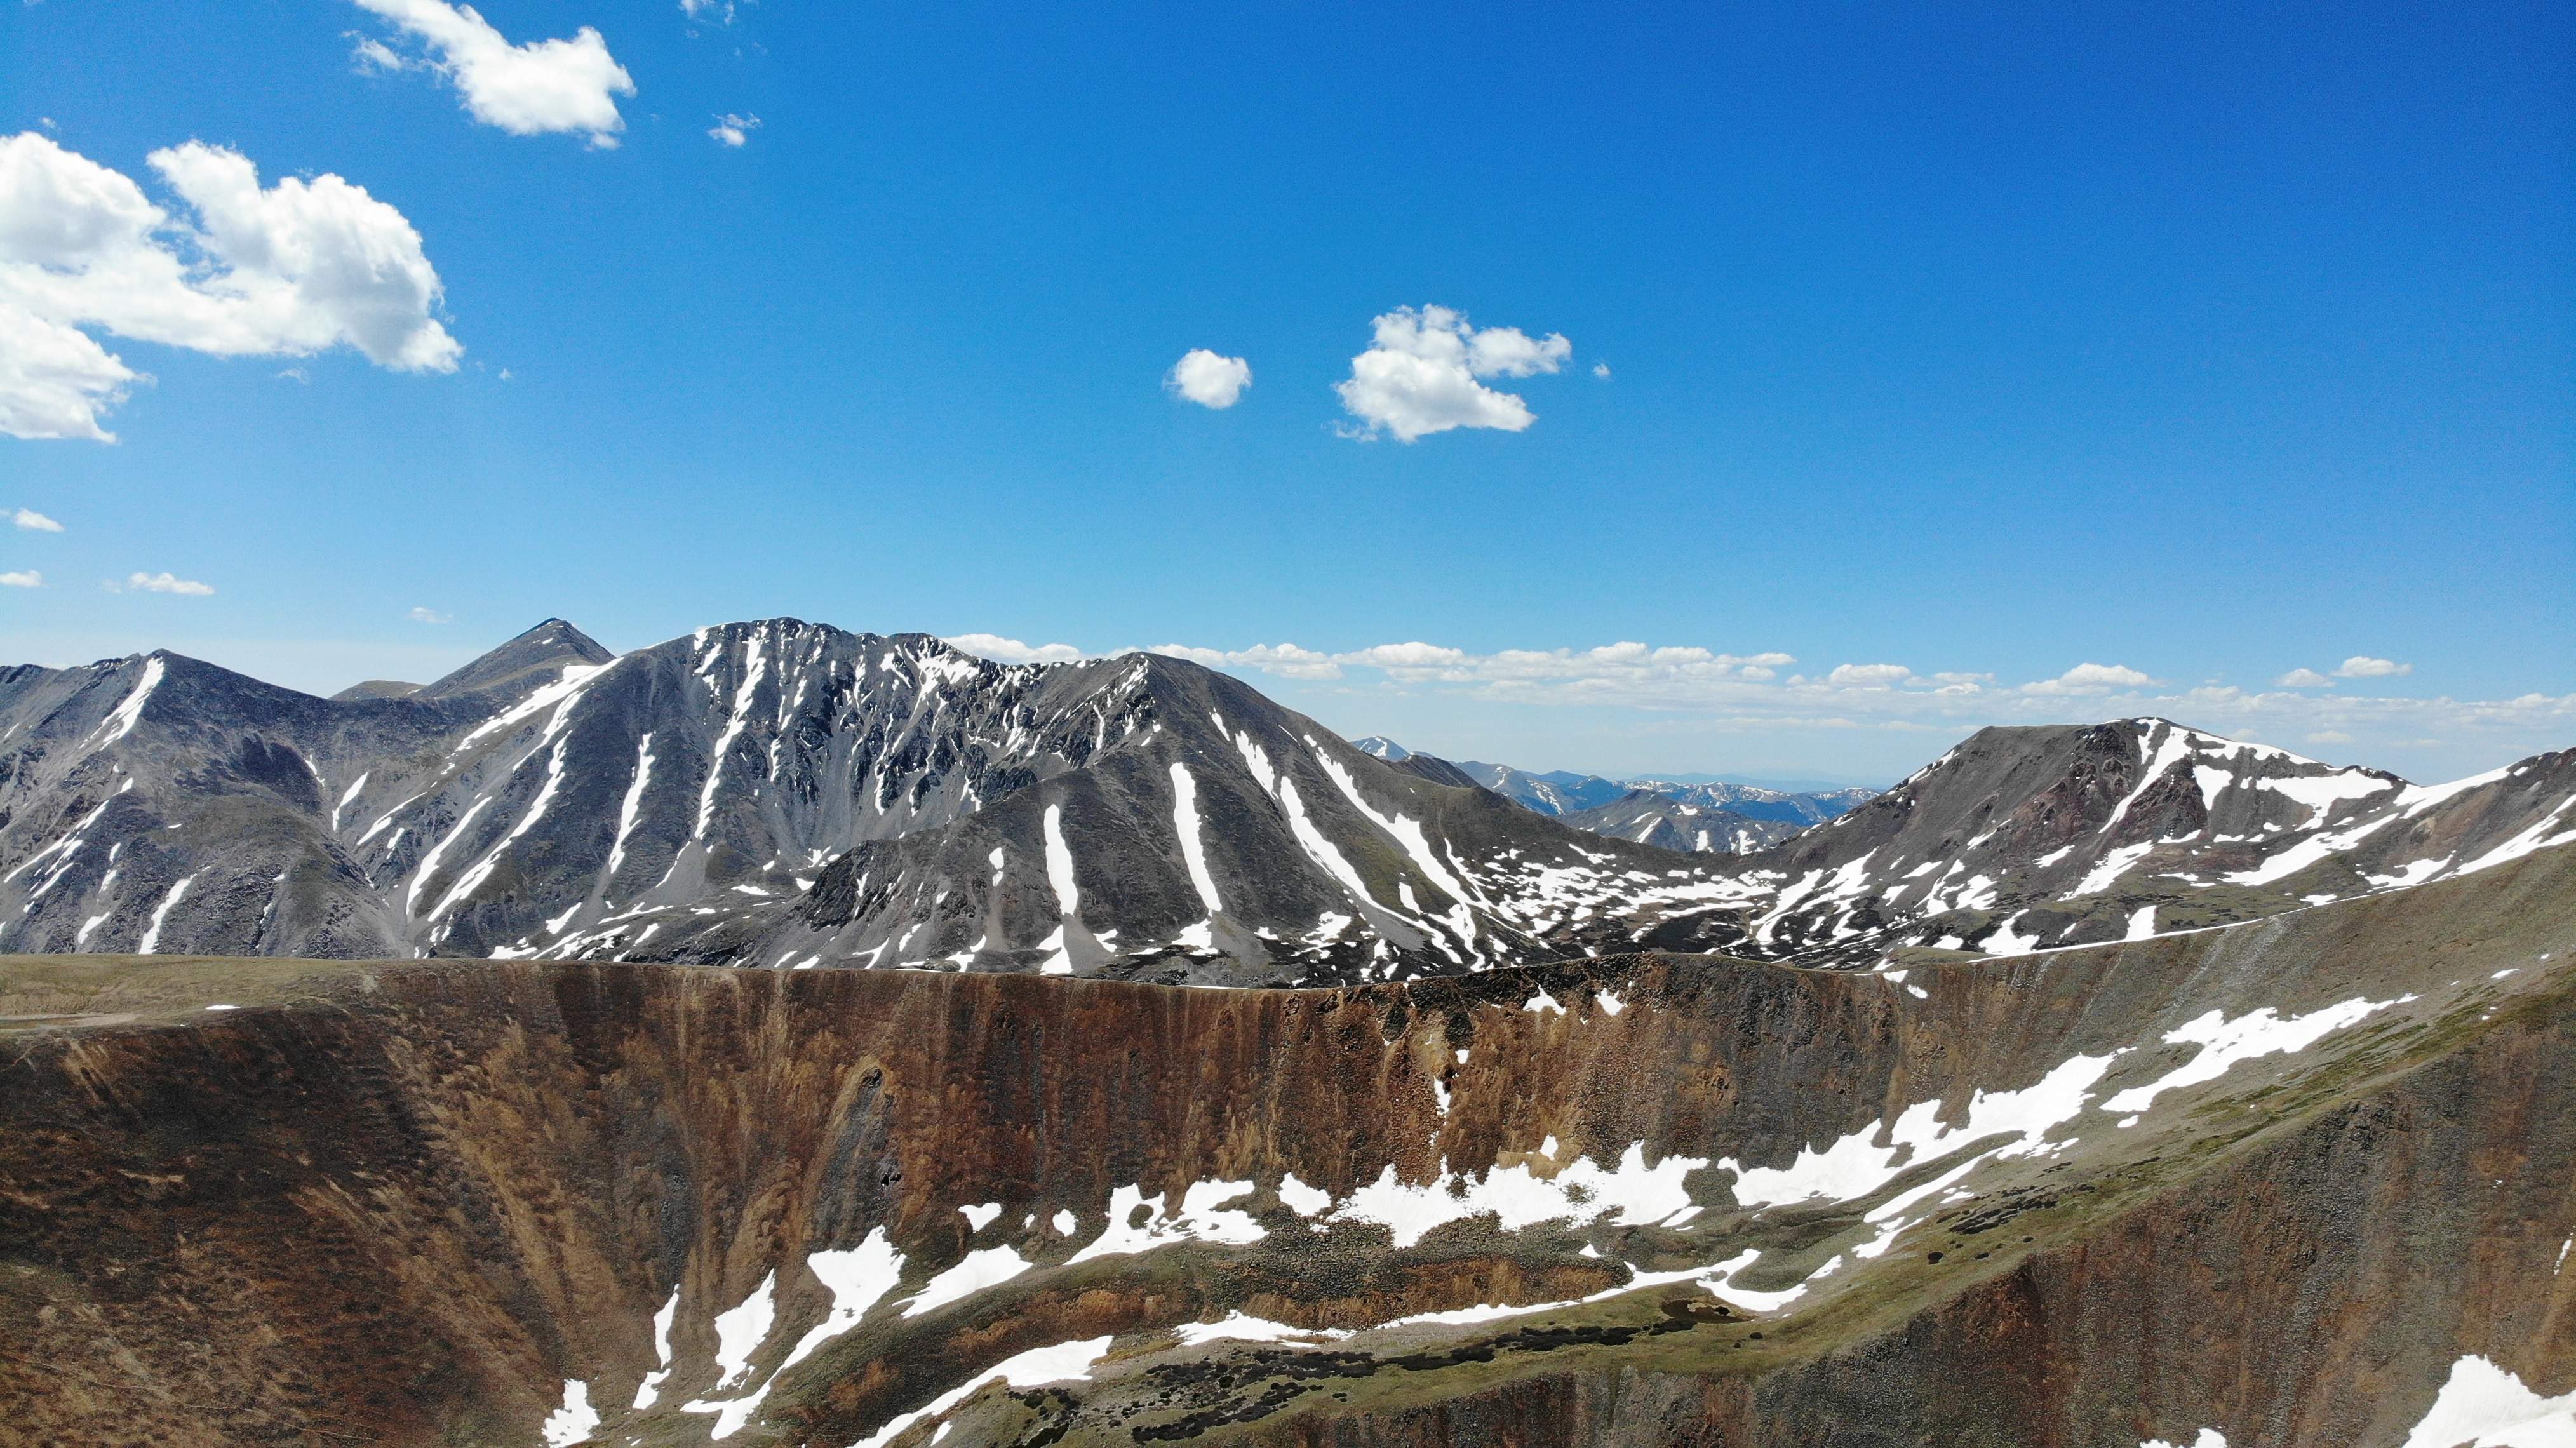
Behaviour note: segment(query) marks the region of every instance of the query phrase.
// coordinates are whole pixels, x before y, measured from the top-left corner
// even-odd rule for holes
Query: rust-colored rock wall
[[[2202,1427],[2220,1427],[2231,1444],[2397,1445],[2424,1414],[2456,1359],[2481,1353],[2546,1397],[2576,1389],[2576,1274],[2561,1270],[2561,1250],[2576,1219],[2576,1022],[2561,995],[2463,1051],[2364,1098],[2333,1108],[2294,1134],[2107,1222],[2068,1248],[2044,1253],[1867,1341],[1753,1380],[1630,1373],[1538,1375],[1399,1413],[1294,1418],[1256,1431],[1255,1440],[1300,1448],[1507,1448],[1562,1443],[1804,1448],[1929,1444],[2033,1448],[2129,1448],[2152,1437],[2188,1444]]]

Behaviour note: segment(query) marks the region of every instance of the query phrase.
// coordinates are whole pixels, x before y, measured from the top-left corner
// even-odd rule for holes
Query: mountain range
[[[2547,754],[2473,779],[2426,787],[2152,719],[1982,731],[1894,788],[1855,803],[1713,784],[1630,791],[1590,810],[1552,818],[1505,798],[1469,763],[1374,756],[1221,673],[1145,654],[1059,665],[1003,665],[965,655],[926,635],[871,636],[783,618],[717,627],[618,656],[554,619],[426,687],[379,681],[321,700],[165,652],[73,668],[0,670],[0,946],[18,951],[380,958],[445,956],[1028,971],[1194,984],[1314,984],[1412,978],[1652,947],[1857,968],[1931,952],[2009,954],[2227,924],[2469,872],[2576,834],[2576,753]]]
[[[823,964],[1024,970],[1215,984],[1315,982],[1462,971],[1599,949],[1714,886],[1703,865],[1563,828],[1480,789],[1389,768],[1225,675],[1150,654],[1061,666],[1009,666],[972,658],[926,635],[871,636],[788,619],[725,625],[617,657],[553,619],[425,688],[378,681],[325,701],[169,653],[0,675],[0,946],[21,951],[385,957],[582,957],[799,966]]]
[[[1381,735],[1351,741],[1373,757],[1448,782],[1473,782],[1539,813],[1588,831],[1685,852],[1733,854],[1751,853],[1846,811],[1877,793],[1857,786],[1794,791],[1700,774],[1681,779],[1642,778],[1619,780],[1564,771],[1533,773],[1510,766],[1471,761],[1451,762],[1415,752]]]

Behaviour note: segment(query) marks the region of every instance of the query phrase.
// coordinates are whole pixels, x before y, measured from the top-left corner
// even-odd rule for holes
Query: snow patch
[[[679,1301],[679,1291],[675,1289],[654,1317],[654,1340],[658,1361],[657,1369],[646,1374],[639,1386],[633,1402],[633,1409],[640,1411],[651,1407],[657,1398],[660,1385],[671,1373],[672,1349],[670,1337]]]
[[[1420,1186],[1401,1183],[1391,1163],[1376,1181],[1357,1189],[1336,1214],[1345,1220],[1371,1222],[1390,1227],[1396,1250],[1410,1248],[1440,1225],[1490,1213],[1498,1216],[1502,1230],[1513,1231],[1553,1218],[1640,1224],[1662,1220],[1691,1204],[1681,1181],[1687,1173],[1710,1164],[1707,1159],[1672,1156],[1648,1168],[1642,1142],[1629,1144],[1616,1169],[1605,1170],[1584,1156],[1547,1179],[1535,1175],[1525,1164],[1493,1168],[1479,1181],[1444,1170],[1441,1176]]]
[[[589,1404],[587,1383],[567,1378],[563,1386],[563,1405],[546,1419],[541,1432],[549,1448],[568,1448],[589,1438],[600,1423],[600,1414]]]
[[[977,1389],[997,1379],[1013,1387],[1028,1388],[1059,1381],[1088,1378],[1090,1367],[1106,1354],[1112,1338],[1107,1336],[1035,1349],[1017,1355],[939,1397],[921,1409],[899,1414],[876,1432],[851,1448],[883,1448],[920,1420],[943,1415]]]
[[[2543,1400],[2516,1375],[2480,1355],[2466,1355],[2455,1362],[2435,1401],[2407,1437],[2402,1448],[2451,1448],[2464,1443],[2476,1448],[2563,1448],[2576,1443],[2576,1392]]]
[[[2283,1018],[2267,1006],[2228,1022],[2221,1011],[2214,1009],[2162,1036],[2165,1043],[2198,1043],[2204,1048],[2188,1062],[2151,1083],[2120,1092],[2103,1102],[2101,1110],[2117,1114],[2143,1112],[2163,1092],[2219,1078],[2238,1062],[2273,1054],[2300,1052],[2329,1033],[2355,1023],[2380,1010],[2416,999],[2410,995],[2379,1003],[2357,997],[2302,1016]]]
[[[1276,1193],[1283,1203],[1301,1216],[1311,1217],[1330,1207],[1334,1198],[1328,1191],[1306,1185],[1292,1173],[1284,1175]]]
[[[1106,1230],[1067,1261],[1068,1266],[1103,1256],[1142,1252],[1184,1241],[1203,1241],[1224,1245],[1247,1245],[1260,1240],[1267,1234],[1246,1212],[1218,1210],[1218,1206],[1252,1192],[1253,1181],[1201,1181],[1185,1189],[1177,1213],[1164,1217],[1165,1194],[1143,1197],[1140,1185],[1121,1186],[1112,1193]],[[1132,1224],[1140,1206],[1149,1209],[1142,1224]]]
[[[1176,760],[1170,766],[1175,798],[1174,820],[1190,879],[1211,918],[1222,909],[1217,888],[1208,867],[1196,803],[1197,795],[1195,780],[1184,763]]]
[[[163,659],[156,656],[147,660],[144,671],[136,686],[97,727],[105,736],[97,742],[101,745],[114,744],[130,734],[137,724],[143,707],[166,675]]]
[[[176,881],[166,896],[150,917],[147,929],[138,943],[136,953],[148,955],[157,953],[159,938],[168,914],[183,898],[197,875],[193,873]]]
[[[934,1277],[904,1309],[904,1317],[915,1317],[1017,1277],[1034,1266],[1009,1245],[970,1252],[958,1264]]]

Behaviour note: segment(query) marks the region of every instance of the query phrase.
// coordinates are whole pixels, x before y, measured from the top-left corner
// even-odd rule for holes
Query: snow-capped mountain
[[[1766,848],[1759,834],[1792,827],[1646,790],[1591,815],[1543,819],[1434,757],[1374,758],[1228,676],[1156,655],[1037,666],[980,661],[925,635],[871,636],[786,619],[721,626],[617,657],[555,620],[426,688],[380,682],[325,701],[165,652],[68,669],[0,670],[0,951],[595,958],[762,965],[1014,970],[1212,984],[1320,983],[1454,974],[1616,950],[1716,951],[1820,965],[1867,966],[1923,949],[2001,954],[2231,923],[2464,872],[2576,834],[2576,754],[2546,755],[2480,778],[2425,788],[2151,720],[1982,732],[1888,793]]]
[[[1351,742],[1373,756],[1442,782],[1473,782],[1533,811],[1588,831],[1691,853],[1750,853],[1842,813],[1876,793],[1860,787],[1794,792],[1697,776],[1685,781],[1644,778],[1617,780],[1565,771],[1537,774],[1507,766],[1473,761],[1454,763],[1411,751],[1382,735]]]
[[[922,635],[882,637],[778,619],[714,628],[616,658],[555,620],[428,688],[319,700],[165,652],[60,671],[21,667],[0,677],[0,946],[21,951],[603,957],[781,965],[928,965],[1251,983],[1445,973],[1575,954],[1738,891],[1702,864],[1560,828],[1477,789],[1382,764],[1224,675],[1154,655],[1054,666],[992,664]]]
[[[1855,787],[1799,792],[1786,791],[1762,786],[1722,782],[1688,783],[1642,778],[1626,781],[1630,789],[1653,793],[1682,804],[1706,810],[1721,810],[1747,818],[1777,822],[1801,828],[1831,819],[1876,796],[1877,791]]]
[[[1711,805],[1691,802],[1689,798],[1640,788],[1606,805],[1561,816],[1561,822],[1571,827],[1682,852],[1750,855],[1807,829],[1807,824],[1751,816]]]
[[[1985,729],[1886,793],[1743,864],[1743,883],[1766,891],[1740,954],[1864,965],[1901,946],[2012,955],[2046,947],[2128,939],[2241,921],[2476,871],[2549,845],[2576,842],[2576,750],[2545,754],[2470,779],[2423,787],[2378,770],[2326,765],[2268,745],[2229,740],[2159,719],[2136,718],[2097,725]]]
[[[1456,767],[1487,788],[1536,813],[1559,817],[1611,803],[1627,792],[1625,786],[1601,777],[1560,771],[1536,774],[1509,766],[1475,761],[1456,761]]]

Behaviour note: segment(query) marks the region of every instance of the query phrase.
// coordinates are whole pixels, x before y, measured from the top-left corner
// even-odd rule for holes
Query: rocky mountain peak
[[[595,666],[606,664],[616,656],[565,620],[551,617],[447,675],[416,690],[412,696],[427,700],[493,691],[524,691],[548,681],[568,665]]]

